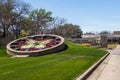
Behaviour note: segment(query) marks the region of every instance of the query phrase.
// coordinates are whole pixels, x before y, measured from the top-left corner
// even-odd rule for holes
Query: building
[[[120,35],[120,31],[113,31],[113,35]]]
[[[88,35],[82,35],[82,38],[73,38],[69,39],[71,38],[67,39],[69,40],[76,43],[81,43],[79,44],[84,43],[90,43],[92,45],[100,45],[105,47],[106,46],[108,45],[106,44],[117,43],[120,41],[120,31],[114,31],[113,34],[107,34],[103,35],[105,34],[100,35],[96,35],[92,34]]]
[[[117,43],[120,39],[120,35],[108,35],[107,38],[107,42],[110,43]]]

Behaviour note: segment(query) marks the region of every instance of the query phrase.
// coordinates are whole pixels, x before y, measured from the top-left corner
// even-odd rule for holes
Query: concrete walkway
[[[113,50],[108,51],[110,52],[110,56],[98,67],[99,68],[94,71],[96,72],[92,72],[94,73],[86,80],[120,80],[120,45],[119,45]]]

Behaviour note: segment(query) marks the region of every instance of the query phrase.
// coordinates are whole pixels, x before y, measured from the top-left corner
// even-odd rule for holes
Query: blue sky
[[[53,16],[56,17],[56,16],[67,19],[67,22],[70,23],[80,25],[84,33],[85,32],[99,32],[104,30],[111,31],[120,30],[120,0],[24,0],[24,1],[29,3],[32,7],[34,9],[39,8],[43,8],[49,11],[51,11],[53,12]]]

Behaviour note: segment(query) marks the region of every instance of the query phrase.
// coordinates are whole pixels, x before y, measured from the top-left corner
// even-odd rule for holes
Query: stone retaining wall
[[[49,34],[49,36],[56,36],[56,37],[59,37],[61,39],[61,42],[58,44],[56,46],[50,47],[50,48],[42,49],[42,50],[37,50],[37,51],[17,51],[10,48],[10,45],[14,42],[17,41],[17,40],[13,41],[7,45],[7,53],[11,55],[28,55],[28,56],[41,56],[41,55],[46,55],[46,54],[54,53],[63,50],[66,47],[64,43],[64,38],[61,37],[61,36],[57,36],[57,35],[51,35]],[[38,35],[37,36],[38,36]],[[47,35],[48,36],[48,35]],[[19,40],[19,39],[18,40]]]

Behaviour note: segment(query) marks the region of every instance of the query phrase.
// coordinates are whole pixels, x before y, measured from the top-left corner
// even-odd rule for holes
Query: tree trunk
[[[4,25],[3,26],[3,31],[2,38],[5,38],[6,36],[6,29]]]

